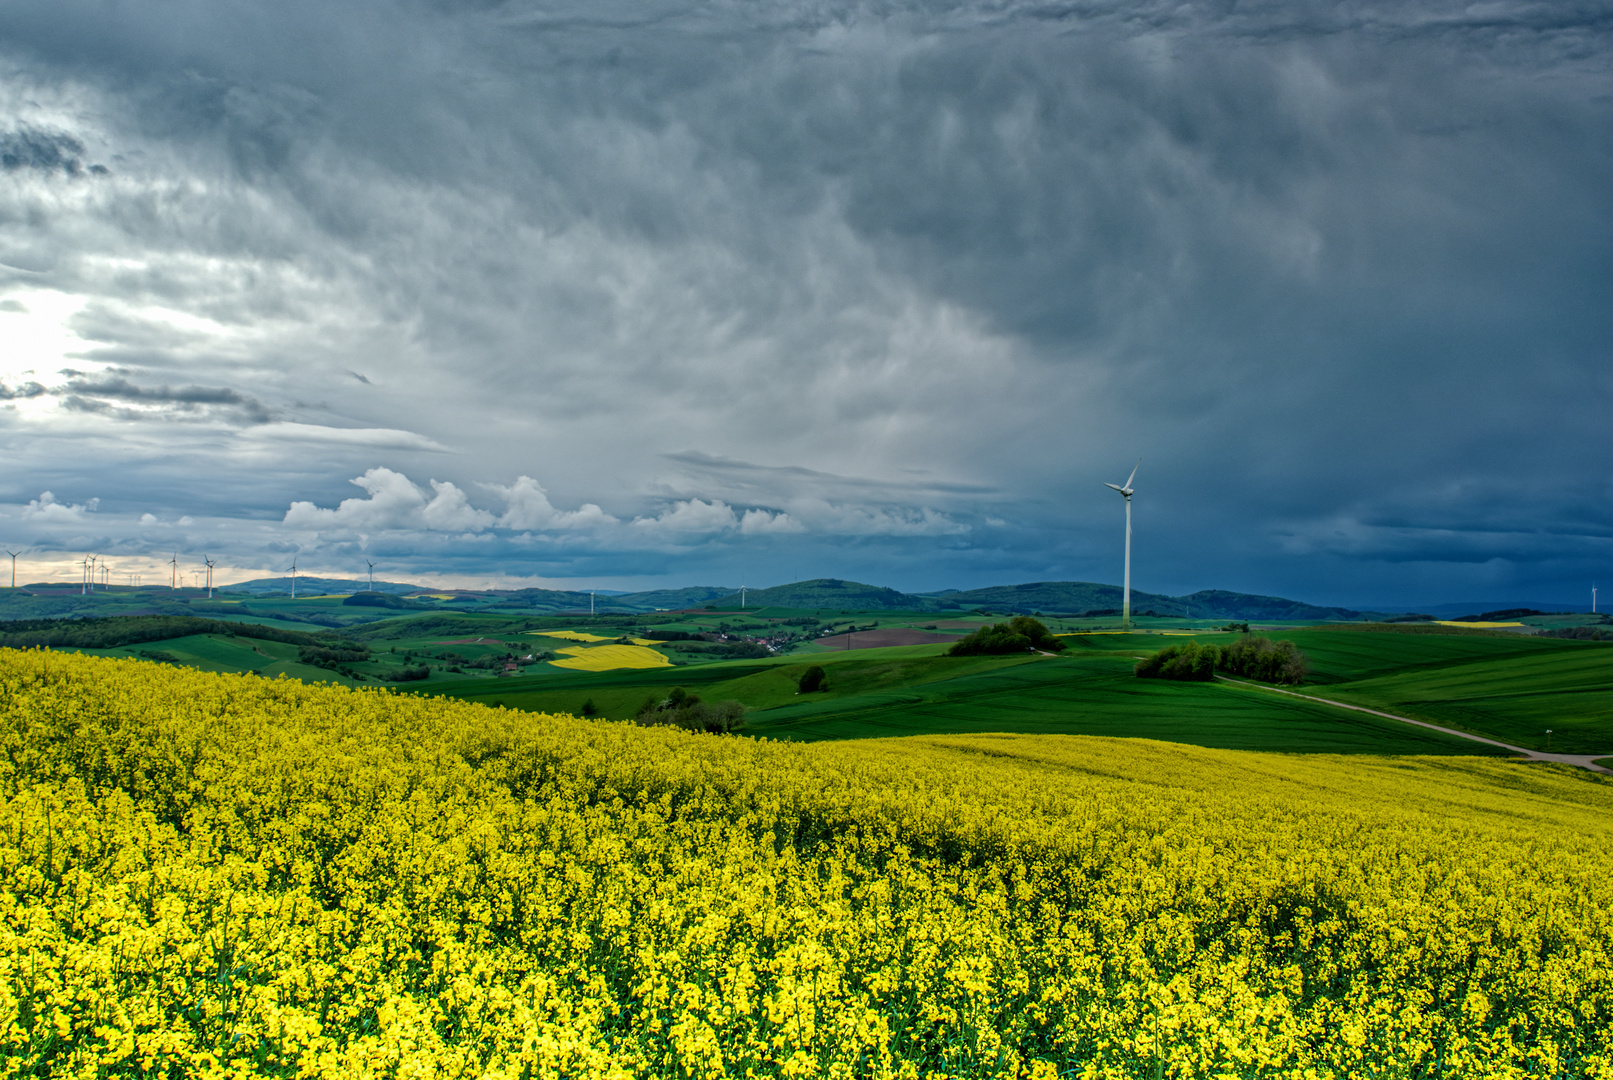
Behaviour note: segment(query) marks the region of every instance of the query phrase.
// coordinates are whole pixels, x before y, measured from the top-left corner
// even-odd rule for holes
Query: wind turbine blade
[[[1139,468],[1141,459],[1139,459],[1138,465],[1134,467],[1133,471],[1125,484],[1125,488],[1132,488],[1132,483]]]
[[[1121,486],[1110,483],[1106,483],[1103,485],[1123,494],[1125,489]]]

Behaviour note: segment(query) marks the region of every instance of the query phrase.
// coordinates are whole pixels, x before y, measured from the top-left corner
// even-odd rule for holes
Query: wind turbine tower
[[[595,603],[594,598],[595,594],[593,590],[590,590],[590,615],[592,616],[595,611]]]
[[[177,589],[177,553],[176,551],[171,559],[171,589]]]
[[[372,561],[365,559],[368,565],[369,583],[368,591],[373,592],[373,571],[376,564]]]
[[[292,599],[296,599],[296,579],[297,567],[295,557],[293,563],[288,569],[292,576]]]
[[[216,565],[214,561],[204,554],[204,562],[206,566],[206,585],[208,598],[211,599],[213,595],[213,570]]]
[[[11,552],[7,548],[7,552],[12,560],[11,588],[16,589],[16,562],[19,552]]]
[[[1141,459],[1124,485],[1116,485],[1108,483],[1104,485],[1120,493],[1124,497],[1126,514],[1126,540],[1124,570],[1123,603],[1123,629],[1130,630],[1130,594],[1131,540],[1132,529],[1131,518],[1131,501],[1134,491],[1132,484],[1140,464]]]

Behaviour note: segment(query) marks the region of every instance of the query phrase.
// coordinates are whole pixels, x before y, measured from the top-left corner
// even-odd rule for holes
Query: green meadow
[[[1138,656],[1187,639],[1225,645],[1237,637],[1180,619],[1140,619],[1137,633],[1108,632],[1116,620],[1046,619],[1068,645],[1061,656],[946,657],[947,642],[845,650],[843,631],[908,631],[955,637],[997,617],[976,612],[904,612],[766,608],[583,617],[518,613],[425,603],[406,611],[354,607],[342,597],[195,599],[182,610],[206,618],[265,625],[364,645],[368,659],[322,667],[300,662],[298,645],[214,632],[85,652],[191,666],[448,696],[529,711],[582,712],[623,720],[680,686],[708,701],[736,700],[748,707],[747,735],[806,741],[946,733],[1070,733],[1151,738],[1219,748],[1338,753],[1481,754],[1496,752],[1480,744],[1314,702],[1227,684],[1188,684],[1136,679],[1130,672]],[[1255,627],[1258,632],[1297,643],[1311,661],[1303,692],[1401,715],[1534,749],[1613,756],[1613,644],[1423,624],[1326,624]],[[611,640],[661,630],[743,641],[788,634],[783,653],[755,659],[733,659],[722,642],[656,641],[669,666],[588,673],[555,667],[545,659],[579,642],[542,635],[543,630],[579,630]],[[812,663],[827,668],[827,689],[799,694],[796,682]],[[429,672],[424,680],[398,683],[387,678],[404,668]],[[95,614],[129,610],[130,597],[119,597]]]

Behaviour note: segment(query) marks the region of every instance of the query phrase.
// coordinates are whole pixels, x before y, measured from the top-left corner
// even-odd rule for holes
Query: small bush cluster
[[[798,690],[802,693],[818,692],[827,689],[827,677],[824,668],[819,665],[813,665],[804,672],[798,682]]]
[[[315,645],[304,645],[299,650],[299,662],[313,666],[332,668],[339,664],[368,661],[371,657],[369,647],[360,643],[355,643],[350,647],[326,647]]]
[[[1218,673],[1240,676],[1280,684],[1298,684],[1309,670],[1307,657],[1290,641],[1273,642],[1265,637],[1245,637],[1224,648],[1196,642],[1170,646],[1138,661],[1133,671],[1140,678],[1157,678],[1181,681],[1210,681]]]
[[[1298,684],[1308,672],[1308,659],[1291,641],[1273,642],[1265,637],[1245,637],[1222,649],[1218,667],[1226,673],[1279,684]]]
[[[745,706],[740,702],[731,700],[708,703],[681,687],[675,687],[666,698],[658,700],[653,698],[646,700],[634,717],[639,724],[677,727],[685,730],[715,733],[729,733],[744,727]]]
[[[400,682],[424,680],[430,678],[431,670],[428,665],[422,665],[418,667],[406,667],[387,673],[382,676],[386,681]]]
[[[962,656],[1008,654],[1034,650],[1057,652],[1065,649],[1065,644],[1051,633],[1043,623],[1029,616],[1017,616],[1004,623],[998,623],[983,627],[957,641],[948,651],[947,656]]]
[[[1543,631],[1540,636],[1555,638],[1575,640],[1604,641],[1613,640],[1613,629],[1596,626],[1577,626]]]
[[[1221,658],[1222,650],[1215,645],[1201,645],[1195,641],[1180,645],[1170,646],[1138,661],[1134,670],[1137,677],[1166,679],[1180,681],[1209,681],[1213,679],[1217,665]]]

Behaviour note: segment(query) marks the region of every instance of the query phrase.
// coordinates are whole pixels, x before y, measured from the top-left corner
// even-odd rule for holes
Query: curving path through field
[[[1274,692],[1417,726],[1476,742],[1505,749],[1531,760],[1560,763],[1583,768],[1593,772],[1613,775],[1613,770],[1596,763],[1598,759],[1613,757],[1613,752],[1586,755],[1556,754],[1528,749],[1455,729],[1370,708],[1260,684],[1216,675],[1216,679],[1233,685]]]

